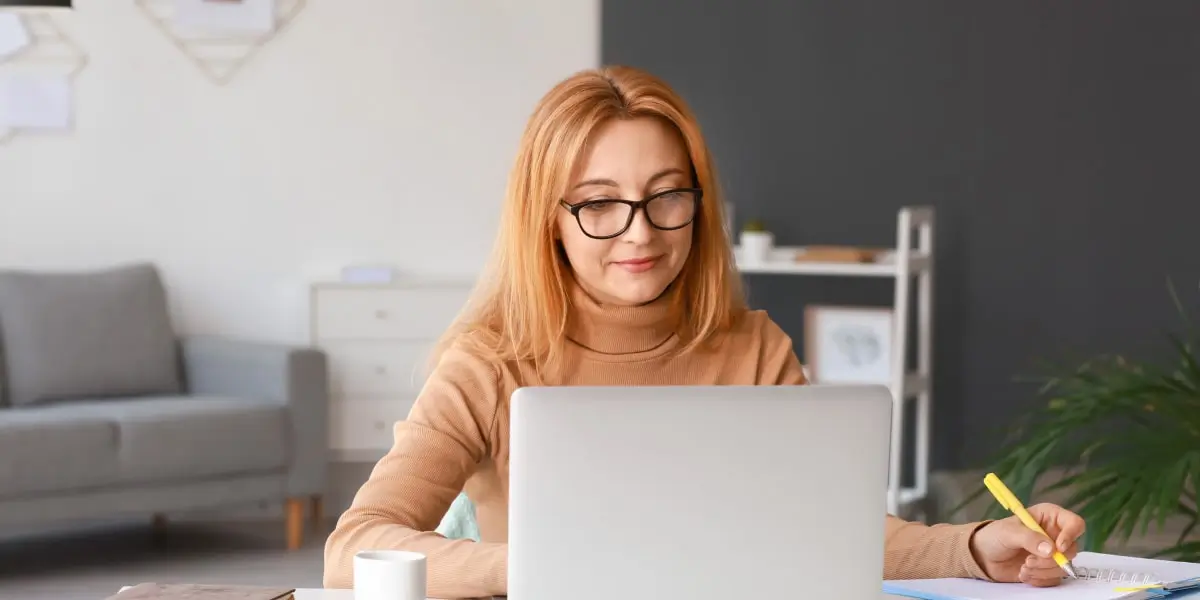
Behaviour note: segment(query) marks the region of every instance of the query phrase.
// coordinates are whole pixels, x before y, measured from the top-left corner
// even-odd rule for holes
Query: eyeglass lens
[[[609,200],[599,200],[586,203],[578,209],[577,217],[580,225],[589,236],[604,237],[617,235],[629,226],[632,221],[634,207],[621,201]],[[697,204],[695,192],[684,190],[677,190],[651,199],[645,206],[647,218],[652,226],[661,229],[674,229],[686,226],[694,217]]]

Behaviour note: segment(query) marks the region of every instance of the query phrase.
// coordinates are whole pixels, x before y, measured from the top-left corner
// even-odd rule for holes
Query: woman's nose
[[[647,242],[654,236],[653,227],[649,221],[644,208],[638,208],[634,213],[629,227],[625,233],[621,236],[623,240],[636,243],[642,243]]]

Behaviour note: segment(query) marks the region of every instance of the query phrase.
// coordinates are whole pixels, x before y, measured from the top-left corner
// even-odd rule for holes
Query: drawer
[[[372,395],[409,395],[420,391],[429,370],[427,362],[435,342],[431,341],[355,341],[327,341],[322,347],[329,359],[331,386],[334,394],[339,396]]]
[[[411,409],[415,396],[384,400],[340,399],[331,403],[330,426],[330,447],[335,450],[376,450],[385,451],[393,445],[393,428],[395,423],[406,419]]]
[[[341,339],[436,339],[442,335],[464,305],[470,293],[469,286],[447,286],[344,288],[337,287],[317,288],[314,299],[314,334],[318,341]]]

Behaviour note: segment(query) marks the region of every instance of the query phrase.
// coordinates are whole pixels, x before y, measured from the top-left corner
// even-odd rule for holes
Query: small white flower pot
[[[769,261],[774,245],[774,239],[772,234],[768,232],[758,231],[745,231],[741,233],[740,240],[742,259],[747,262],[752,263],[763,263]]]

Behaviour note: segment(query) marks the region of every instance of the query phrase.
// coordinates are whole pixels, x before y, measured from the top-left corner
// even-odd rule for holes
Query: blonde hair
[[[557,84],[543,97],[527,123],[508,182],[499,231],[491,261],[470,301],[435,349],[433,363],[452,345],[492,362],[529,360],[543,376],[561,364],[568,320],[570,268],[561,255],[554,233],[556,210],[592,132],[610,119],[656,117],[674,125],[686,144],[697,185],[705,194],[693,226],[693,246],[682,270],[669,289],[672,307],[680,317],[680,351],[688,351],[711,340],[715,334],[727,328],[746,309],[725,226],[724,201],[716,182],[712,161],[694,114],[666,83],[642,70],[615,66],[579,72]]]

